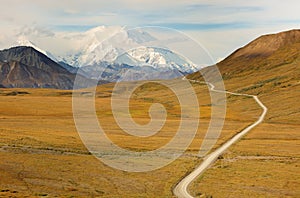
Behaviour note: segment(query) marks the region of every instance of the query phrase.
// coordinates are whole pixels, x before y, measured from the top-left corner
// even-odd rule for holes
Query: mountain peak
[[[40,48],[35,44],[34,43],[23,36],[22,36],[17,40],[16,44],[13,45],[13,47],[25,46],[26,47],[31,47],[43,54],[47,56],[51,59],[56,62],[58,62],[57,60],[50,52],[43,50]]]
[[[253,57],[265,57],[270,55],[280,48],[284,46],[299,42],[300,42],[300,30],[291,30],[275,34],[264,35],[256,39],[248,44],[242,48],[239,49],[233,53],[230,57],[233,58],[241,57],[241,56],[250,58]]]
[[[43,50],[36,46],[35,44],[24,37],[19,37],[19,38],[16,43],[13,47],[22,46],[31,47],[44,54],[47,55],[46,51]]]

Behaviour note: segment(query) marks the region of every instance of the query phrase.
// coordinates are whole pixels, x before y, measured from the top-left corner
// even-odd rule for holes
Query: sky
[[[10,46],[21,35],[38,39],[42,38],[45,41],[49,40],[49,42],[44,42],[41,47],[47,50],[55,50],[51,39],[65,32],[83,32],[94,27],[103,25],[108,26],[125,26],[130,27],[153,26],[158,26],[172,28],[183,32],[198,42],[209,51],[214,60],[218,61],[224,58],[238,48],[246,44],[260,35],[279,32],[292,29],[300,29],[300,0],[254,0],[250,1],[240,0],[179,0],[175,1],[165,0],[76,0],[61,0],[57,1],[53,0],[2,0],[0,10],[0,22],[1,26],[0,43],[0,48],[5,48]],[[63,48],[63,44],[56,43],[55,48]]]

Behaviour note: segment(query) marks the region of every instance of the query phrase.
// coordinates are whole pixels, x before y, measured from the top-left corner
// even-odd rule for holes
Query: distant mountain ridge
[[[69,65],[63,62],[57,63],[45,55],[46,52],[42,50],[37,50],[33,47],[20,46],[0,51],[0,87],[37,87],[67,89],[72,89],[76,73],[82,81],[82,88],[95,83],[94,79],[100,79],[106,82],[111,81],[134,80],[168,79],[187,74],[192,71],[182,72],[177,66],[179,64],[190,67],[193,63],[165,49],[145,48],[138,48],[124,53],[113,63],[104,61],[97,64],[78,68]],[[283,73],[290,72],[291,68],[296,67],[295,62],[300,56],[300,30],[292,30],[275,34],[262,36],[256,39],[245,46],[237,50],[217,65],[224,79],[235,79],[247,72],[247,80],[253,76],[254,80],[258,77],[258,72],[263,72],[268,76],[276,77],[274,68],[279,69]],[[296,82],[300,82],[298,74],[300,70],[296,70],[296,72],[289,73],[289,77],[283,76],[287,79],[292,79]],[[191,78],[198,78],[200,73],[196,72],[188,76]],[[202,72],[210,72],[210,67],[202,69]],[[139,36],[139,41],[146,38]],[[136,65],[132,67],[132,60]],[[294,64],[288,68],[289,63]],[[239,84],[243,86],[243,80]],[[267,78],[262,75],[262,79]],[[165,63],[169,64],[166,67]],[[157,71],[156,67],[160,68]],[[274,74],[269,72],[274,71]]]
[[[82,33],[79,35],[71,35],[69,39],[75,42],[79,43],[79,47],[73,49],[68,53],[61,55],[54,55],[46,50],[42,50],[31,41],[21,38],[17,43],[22,46],[29,46],[34,48],[60,64],[73,73],[79,72],[89,78],[96,78],[96,76],[102,76],[102,80],[114,81],[123,80],[140,80],[163,79],[168,79],[177,77],[183,74],[193,73],[199,69],[199,66],[167,49],[152,47],[147,47],[143,45],[146,43],[157,41],[157,39],[149,33],[143,30],[137,29],[126,30],[121,27],[110,27],[100,26]],[[124,77],[125,73],[129,74]],[[105,73],[101,74],[105,69]],[[93,73],[97,70],[97,74]],[[109,68],[110,65],[113,69]]]

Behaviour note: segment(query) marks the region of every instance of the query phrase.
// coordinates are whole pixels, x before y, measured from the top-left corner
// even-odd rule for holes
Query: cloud
[[[297,9],[300,5],[299,1],[295,0],[283,1],[276,0],[272,1],[264,1],[258,0],[248,1],[226,0],[228,1],[205,0],[173,1],[171,4],[169,0],[113,0],[107,1],[89,0],[88,3],[84,0],[68,1],[69,0],[51,1],[47,0],[43,1],[33,0],[24,1],[12,0],[3,0],[8,2],[2,5],[0,9],[1,19],[11,17],[11,13],[16,13],[13,19],[18,26],[35,23],[41,26],[68,28],[71,26],[75,27],[106,25],[121,25],[136,26],[166,24],[172,24],[173,28],[177,23],[179,28],[197,29],[202,30],[206,27],[211,30],[211,25],[190,25],[193,24],[209,24],[207,23],[217,24],[238,24],[243,21],[247,24],[252,24],[271,23],[279,20],[292,20],[296,18],[300,18]]]
[[[204,30],[216,30],[235,29],[250,28],[254,25],[253,24],[246,22],[236,22],[232,23],[159,23],[154,25],[165,27],[176,29],[185,30],[199,30],[197,31]]]
[[[57,31],[75,32],[81,32],[86,31],[90,29],[95,27],[95,25],[55,25],[51,27]]]
[[[77,15],[75,14],[81,13],[77,10],[73,9],[64,9],[64,13],[68,15],[68,14],[73,15]]]
[[[55,34],[53,32],[46,28],[39,26],[31,25],[33,26],[26,25],[19,29],[19,30],[16,36],[22,36],[39,37],[53,37]]]

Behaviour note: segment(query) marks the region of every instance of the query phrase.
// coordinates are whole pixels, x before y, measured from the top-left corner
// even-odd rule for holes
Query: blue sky
[[[167,27],[177,29],[184,32],[203,44],[211,53],[216,60],[223,58],[236,49],[262,34],[284,31],[284,30],[300,28],[300,1],[296,0],[287,0],[283,1],[275,0],[255,0],[251,1],[239,0],[186,0],[182,1],[156,0],[112,0],[108,1],[98,0],[61,0],[57,1],[53,0],[29,0],[25,1],[21,0],[3,0],[0,10],[0,22],[1,26],[0,47],[7,46],[15,36],[22,34],[31,34],[37,37],[51,37],[55,36],[56,32],[85,31],[93,27],[101,25],[112,26],[127,26],[132,27],[153,25]]]

